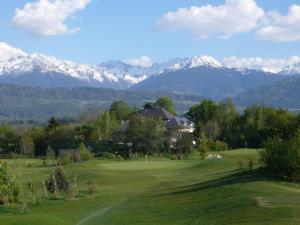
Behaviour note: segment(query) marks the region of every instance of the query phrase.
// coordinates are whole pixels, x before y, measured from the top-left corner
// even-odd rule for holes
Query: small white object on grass
[[[210,154],[206,157],[209,159],[221,159],[224,157],[222,155],[216,154]]]

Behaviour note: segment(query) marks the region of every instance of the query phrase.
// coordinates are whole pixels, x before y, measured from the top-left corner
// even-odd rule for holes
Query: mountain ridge
[[[132,65],[125,61],[113,60],[96,65],[80,64],[65,60],[59,60],[54,57],[36,53],[29,54],[21,50],[0,42],[0,83],[5,83],[41,87],[91,87],[155,91],[160,90],[186,94],[195,94],[218,100],[227,97],[234,97],[245,91],[257,88],[263,85],[270,85],[275,82],[288,76],[295,76],[300,74],[300,64],[295,64],[287,66],[277,73],[267,72],[265,67],[256,66],[252,65],[253,69],[245,68],[232,68],[220,61],[210,56],[205,55],[188,58],[174,58],[162,63],[157,63],[144,67],[136,65]]]
[[[153,76],[131,87],[131,90],[166,90],[178,93],[187,94],[195,94],[216,100],[220,100],[229,97],[234,97],[245,91],[249,90],[273,83],[286,78],[286,76],[280,75],[273,75],[261,71],[251,70],[240,70],[224,68],[217,68],[206,66],[201,66],[203,67],[187,68],[175,71],[168,71],[157,76]]]

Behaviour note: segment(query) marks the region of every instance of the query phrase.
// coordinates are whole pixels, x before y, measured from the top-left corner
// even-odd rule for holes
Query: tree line
[[[37,157],[46,156],[49,148],[54,151],[57,156],[60,150],[77,149],[82,143],[88,148],[96,154],[107,152],[119,152],[123,154],[127,157],[131,149],[135,149],[146,154],[151,154],[153,150],[159,151],[166,140],[166,130],[163,121],[141,116],[139,108],[130,105],[124,101],[114,101],[108,111],[92,111],[89,115],[81,117],[81,121],[69,122],[62,121],[53,117],[48,120],[47,124],[40,126],[32,126],[22,125],[17,127],[13,127],[7,124],[0,125],[0,153],[3,157],[12,155],[26,155],[32,157]],[[176,114],[174,108],[173,103],[169,97],[161,97],[154,103],[150,103],[155,107],[160,108],[164,108],[174,114]],[[122,126],[125,121],[131,121],[127,129],[122,131]],[[132,143],[131,147],[125,143]]]
[[[134,148],[138,148],[138,146],[146,146],[148,154],[166,146],[170,131],[166,131],[163,121],[153,119],[144,117],[139,114],[140,109],[136,107],[130,106],[126,101],[114,101],[108,111],[97,112],[84,118],[82,122],[62,122],[55,118],[50,118],[47,124],[40,126],[30,126],[22,125],[17,127],[13,127],[7,124],[0,125],[0,151],[3,155],[12,153],[33,156],[41,156],[45,155],[49,146],[56,152],[62,149],[75,149],[82,143],[96,151],[100,150],[106,146],[112,146],[118,143],[132,143]],[[262,148],[266,140],[276,137],[284,139],[292,138],[298,131],[300,126],[300,116],[286,110],[257,105],[246,108],[242,113],[239,113],[232,101],[230,99],[219,103],[209,100],[205,100],[191,107],[185,116],[195,123],[195,131],[192,139],[199,140],[204,137],[211,143],[219,142],[227,145],[229,149],[242,148]],[[175,115],[173,104],[171,99],[167,97],[161,97],[152,105],[163,108]],[[122,130],[122,124],[129,120],[130,122],[126,130]]]
[[[300,128],[300,116],[287,110],[257,105],[246,108],[243,112],[239,112],[231,100],[227,99],[226,101],[218,102],[206,100],[192,106],[184,116],[194,122],[196,131],[192,134],[180,134],[175,130],[166,129],[165,121],[142,116],[139,108],[130,105],[124,101],[114,101],[109,110],[96,113],[85,118],[80,122],[64,123],[52,117],[46,125],[33,127],[23,126],[14,127],[4,124],[0,125],[0,153],[4,156],[19,154],[34,157],[46,156],[50,147],[57,155],[60,150],[77,149],[82,144],[96,155],[113,157],[113,155],[120,155],[125,158],[129,158],[137,154],[161,154],[176,155],[189,154],[193,149],[197,149],[201,152],[202,158],[206,157],[208,151],[215,151],[240,148],[265,148],[262,158],[265,165],[280,170],[284,167],[280,163],[285,165],[289,163],[294,164],[283,172],[289,176],[295,174],[299,163],[298,137]],[[150,105],[159,108],[164,108],[175,115],[172,99],[166,97],[162,97]],[[273,155],[286,156],[285,152],[294,152],[289,155],[294,159],[279,159],[273,160]],[[276,151],[276,146],[280,146]],[[172,141],[175,137],[176,142]]]

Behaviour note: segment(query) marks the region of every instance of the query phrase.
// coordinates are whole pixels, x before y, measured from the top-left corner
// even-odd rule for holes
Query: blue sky
[[[266,21],[264,25],[251,26],[245,31],[241,28],[231,27],[231,19],[224,29],[220,23],[215,24],[213,19],[208,23],[212,28],[202,28],[203,25],[201,21],[190,26],[191,20],[188,20],[190,6],[195,6],[201,14],[202,8],[210,4],[214,7],[226,5],[225,0],[208,1],[204,0],[154,0],[150,1],[132,0],[92,0],[73,12],[67,10],[68,16],[63,22],[68,27],[68,31],[56,31],[52,34],[40,33],[41,24],[34,26],[35,31],[25,22],[37,20],[28,20],[21,14],[16,18],[16,9],[24,9],[25,4],[30,2],[35,3],[41,1],[54,1],[52,0],[11,0],[2,1],[0,11],[0,41],[22,49],[27,52],[36,52],[54,56],[60,59],[66,59],[81,63],[88,63],[95,64],[112,59],[129,59],[147,55],[154,61],[162,61],[174,57],[188,57],[198,55],[210,55],[219,59],[228,56],[247,57],[286,58],[295,55],[300,55],[300,26],[298,22],[298,13],[296,9],[294,14],[287,18],[290,6],[298,4],[300,7],[300,2],[295,0],[256,0],[257,8],[264,10],[265,16],[263,16],[256,10],[255,22]],[[188,13],[180,16],[176,13],[179,8],[185,8]],[[162,19],[167,12],[172,12],[174,17]],[[270,31],[269,27],[276,27],[279,31]],[[221,29],[226,33],[225,38],[219,33]],[[285,18],[288,21],[292,20],[293,25],[284,22]],[[268,15],[272,11],[276,11],[275,15]],[[203,32],[209,36],[203,38]],[[214,13],[219,8],[212,8]],[[255,0],[241,0],[246,2]],[[157,26],[159,20],[162,25]],[[208,16],[213,15],[208,11]],[[59,0],[63,1],[73,1],[71,0]],[[223,23],[226,24],[226,17]],[[277,38],[282,35],[282,39]],[[212,30],[215,26],[216,30]]]

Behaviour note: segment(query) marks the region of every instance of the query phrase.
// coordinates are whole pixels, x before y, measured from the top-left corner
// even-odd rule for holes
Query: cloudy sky
[[[219,59],[226,58],[228,64],[251,63],[258,63],[262,60],[275,64],[282,62],[277,60],[300,60],[295,56],[300,55],[300,2],[295,0],[165,0],[73,0],[10,0],[1,2],[0,15],[0,41],[4,42],[29,52],[38,52],[54,56],[61,59],[68,59],[76,62],[93,64],[112,59],[119,59],[126,60],[132,64],[148,66],[153,61],[162,61],[174,57],[188,57],[198,55],[210,55]]]

